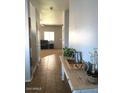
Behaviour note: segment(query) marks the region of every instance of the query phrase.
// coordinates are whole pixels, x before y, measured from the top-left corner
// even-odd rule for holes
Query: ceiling
[[[69,0],[31,0],[32,2],[35,6],[36,8],[37,6],[37,8],[40,13],[40,23],[43,24],[63,24],[63,13],[65,9],[66,11],[69,7]],[[49,8],[52,7],[52,9]]]

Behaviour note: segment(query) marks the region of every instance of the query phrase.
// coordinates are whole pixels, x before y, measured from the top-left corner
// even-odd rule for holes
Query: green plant
[[[74,56],[74,52],[77,51],[73,48],[63,48],[64,52],[64,56],[67,57],[73,57]]]

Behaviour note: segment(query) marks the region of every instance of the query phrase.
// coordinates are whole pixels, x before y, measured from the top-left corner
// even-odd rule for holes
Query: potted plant
[[[68,63],[72,63],[73,60],[74,62],[74,53],[77,51],[73,48],[63,48],[63,54],[65,58],[70,62]]]

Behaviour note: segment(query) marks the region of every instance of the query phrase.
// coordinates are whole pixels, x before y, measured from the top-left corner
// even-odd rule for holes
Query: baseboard
[[[25,82],[31,82],[32,81],[36,70],[40,62],[37,62],[37,63],[32,72],[32,75],[30,80],[25,80]]]
[[[25,80],[25,82],[31,82],[31,80]]]

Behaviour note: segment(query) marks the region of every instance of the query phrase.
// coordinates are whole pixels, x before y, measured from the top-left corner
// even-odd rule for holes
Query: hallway
[[[70,92],[70,89],[69,88],[65,88],[65,83],[61,81],[61,65],[60,60],[58,55],[54,54],[52,55],[50,55],[42,58],[41,62],[39,64],[35,74],[34,73],[34,77],[32,81],[33,82],[27,83],[26,84],[26,93],[67,93],[67,91]]]

